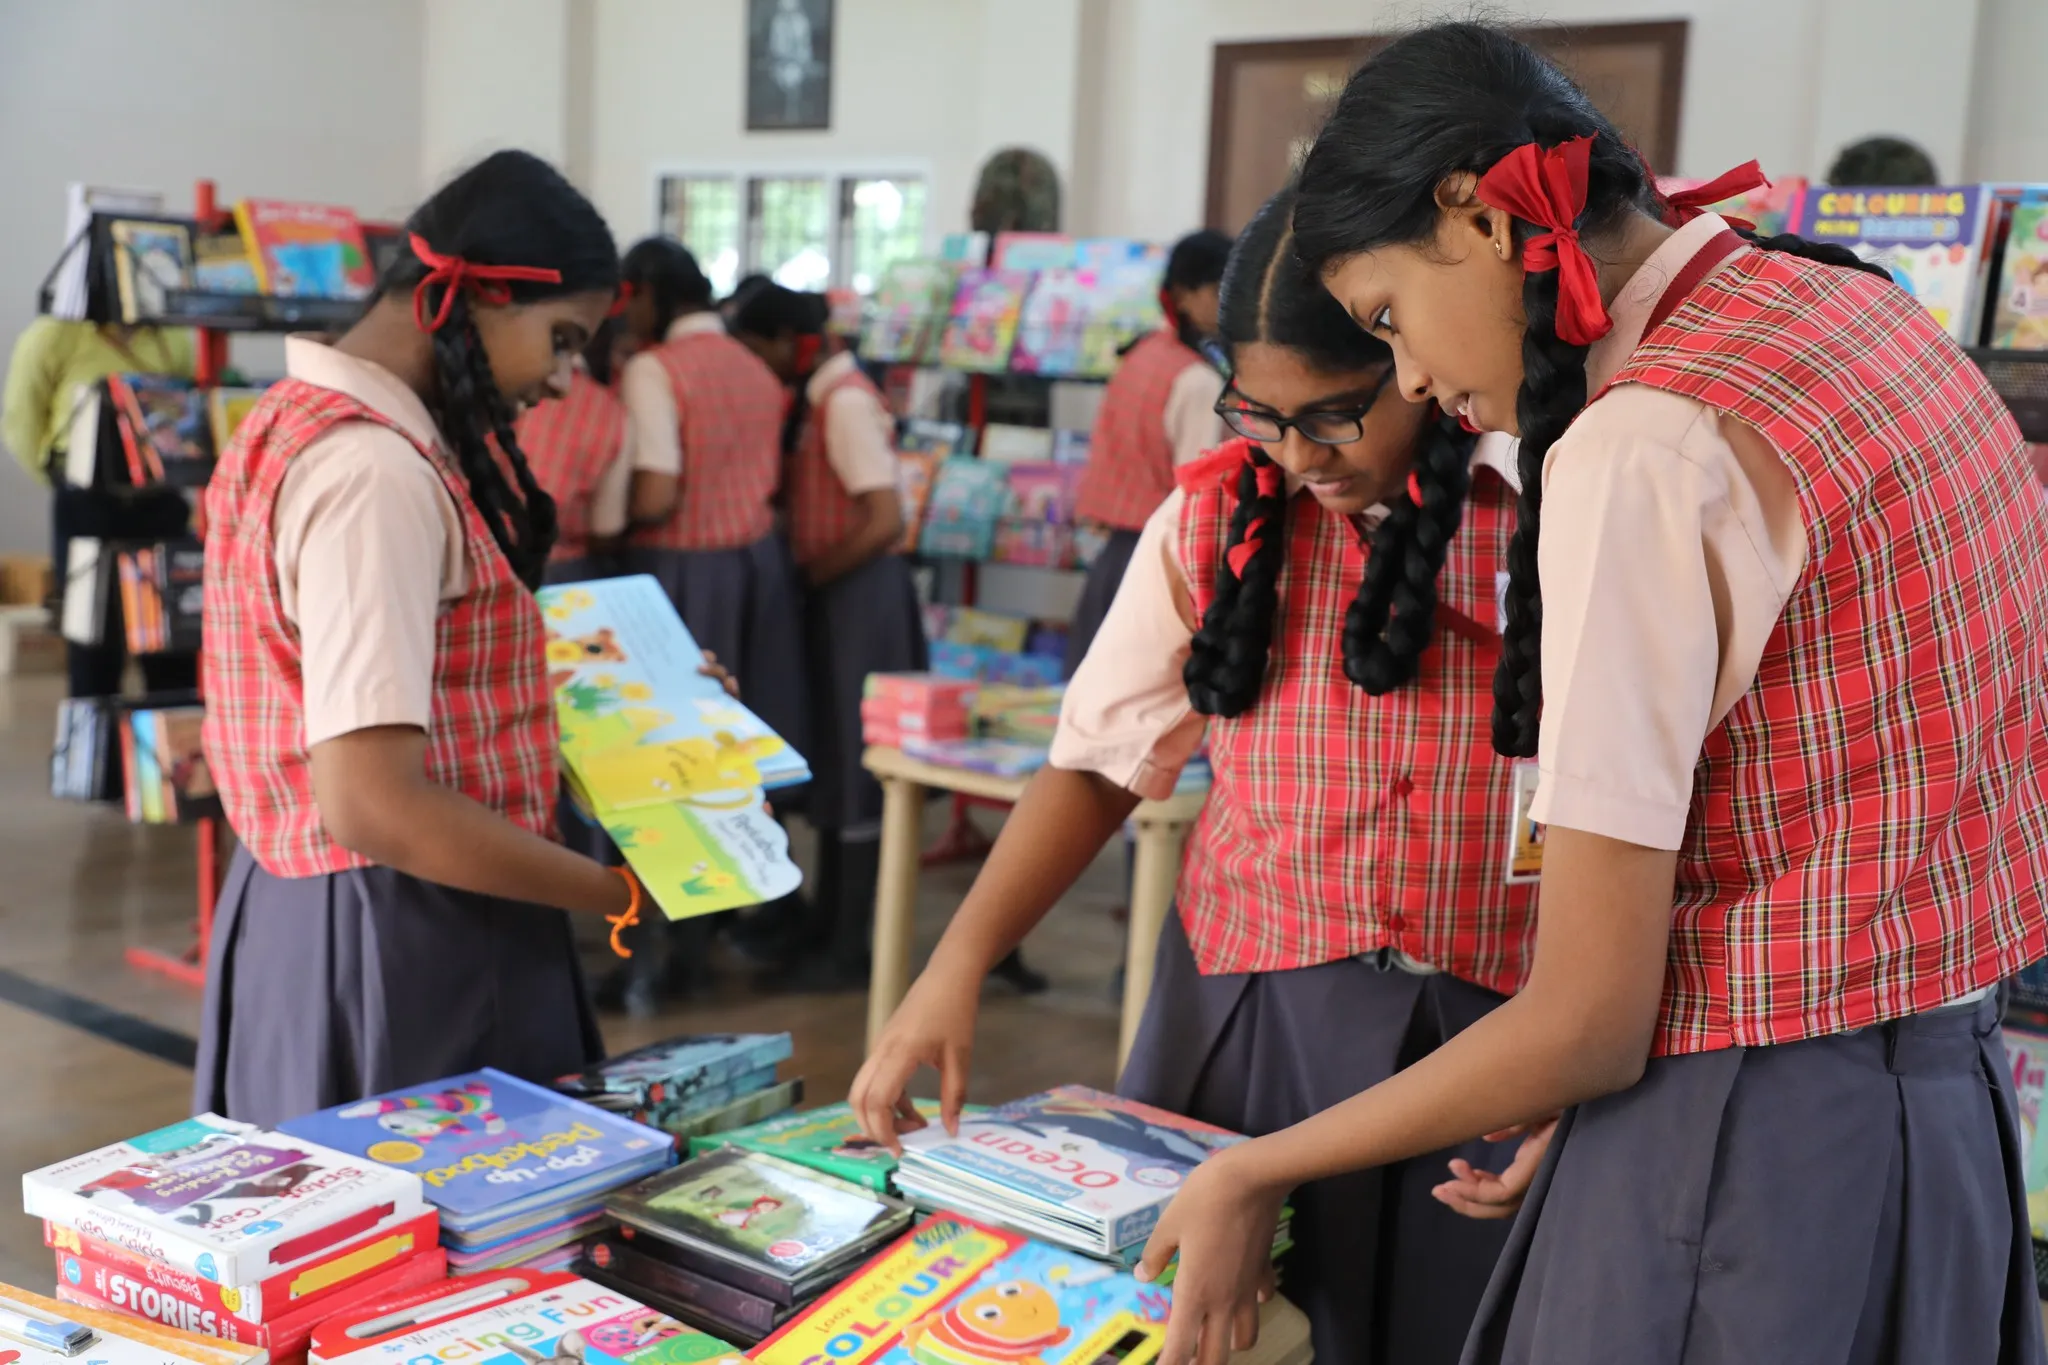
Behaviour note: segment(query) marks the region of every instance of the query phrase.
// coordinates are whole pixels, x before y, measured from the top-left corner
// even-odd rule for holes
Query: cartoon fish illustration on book
[[[380,1126],[397,1136],[424,1143],[446,1134],[465,1135],[475,1133],[492,1136],[505,1132],[506,1120],[495,1112],[489,1085],[473,1079],[457,1089],[392,1098],[373,1098],[339,1111],[342,1119],[376,1117]]]
[[[1043,1353],[1069,1341],[1073,1331],[1061,1324],[1057,1302],[1043,1286],[1025,1281],[1005,1281],[968,1295],[946,1309],[904,1327],[902,1340],[917,1365],[1044,1365]]]

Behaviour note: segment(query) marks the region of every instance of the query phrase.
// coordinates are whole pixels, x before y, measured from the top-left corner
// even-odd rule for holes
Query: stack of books
[[[314,1335],[308,1357],[312,1365],[356,1365],[481,1359],[535,1365],[746,1365],[743,1357],[729,1346],[612,1289],[568,1274],[525,1271],[501,1271],[441,1285],[413,1296],[330,1318]]]
[[[1172,1296],[1168,1287],[1144,1284],[1115,1267],[952,1214],[939,1214],[908,1234],[752,1352],[756,1365],[805,1365],[826,1359],[845,1365],[890,1362],[1030,1361],[1037,1365],[1093,1365],[1154,1360],[1163,1345]],[[1306,1318],[1277,1298],[1262,1313],[1259,1345],[1251,1352],[1232,1356],[1235,1365],[1305,1365],[1312,1357]]]
[[[1088,1255],[1134,1265],[1160,1215],[1192,1170],[1212,1153],[1245,1140],[1241,1135],[1087,1087],[1070,1085],[1006,1104],[961,1121],[957,1138],[936,1126],[905,1135],[897,1185],[922,1208],[954,1210]],[[1283,1219],[1275,1247],[1288,1241],[1288,1223]]]
[[[690,1154],[697,1157],[725,1146],[764,1153],[878,1192],[894,1193],[893,1177],[898,1161],[886,1148],[865,1136],[850,1106],[842,1102],[798,1113],[793,1113],[745,1128],[691,1139]],[[939,1123],[940,1109],[936,1101],[915,1101],[920,1114],[930,1123]],[[982,1113],[980,1106],[966,1106],[965,1113]]]
[[[418,1177],[298,1138],[206,1115],[23,1175],[24,1208],[45,1223],[45,1240],[54,1250],[60,1299],[262,1349],[283,1360],[302,1352],[316,1324],[333,1313],[445,1278],[446,1260],[436,1241],[437,1222]]]
[[[698,1034],[641,1047],[555,1082],[556,1089],[597,1107],[683,1139],[740,1128],[786,1112],[802,1100],[802,1078],[777,1081],[778,1064],[793,1055],[790,1034]]]
[[[575,1260],[574,1243],[603,1223],[603,1200],[612,1190],[671,1164],[674,1144],[667,1135],[550,1090],[489,1068],[310,1114],[280,1125],[290,1137],[324,1143],[424,1183],[425,1196],[438,1210],[451,1273],[468,1274],[510,1267],[557,1269]]]
[[[263,1347],[220,1342],[201,1335],[155,1326],[127,1316],[56,1301],[10,1286],[0,1284],[0,1315],[7,1319],[0,1331],[0,1352],[10,1365],[151,1365],[269,1365],[280,1357]]]
[[[927,673],[873,673],[865,680],[861,710],[864,743],[901,748],[908,742],[965,739],[971,732],[970,706],[978,687],[974,682]]]
[[[904,1230],[912,1218],[911,1206],[891,1196],[761,1152],[728,1146],[695,1158],[680,1167],[613,1195],[606,1208],[620,1227],[591,1239],[581,1272],[726,1340],[752,1345],[829,1290],[857,1263]]]

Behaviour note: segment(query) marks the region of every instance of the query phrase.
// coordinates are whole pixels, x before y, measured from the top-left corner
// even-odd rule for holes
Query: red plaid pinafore
[[[1949,1003],[2048,954],[2048,636],[2038,617],[2048,593],[2048,510],[2025,466],[2020,435],[2001,399],[1919,303],[1886,281],[1780,254],[1745,250],[1652,330],[1613,383],[1640,383],[1685,396],[1754,427],[1781,455],[1795,478],[1809,552],[1805,570],[1764,653],[1755,683],[1703,746],[1678,873],[1667,983],[1655,1049],[1660,1055],[1796,1041],[1914,1014]]]
[[[370,421],[405,435],[402,427],[354,398],[294,378],[272,385],[222,457],[207,490],[204,601],[205,752],[231,826],[260,866],[277,877],[308,877],[369,865],[328,838],[315,804],[305,743],[299,630],[284,616],[275,569],[273,517],[277,495],[294,457],[343,421]],[[541,613],[531,593],[518,581],[477,511],[462,477],[440,451],[413,443],[434,468],[461,513],[470,581],[467,594],[438,617],[427,775],[538,834],[552,837],[557,793],[555,723]]]
[[[1391,947],[1473,983],[1506,993],[1521,986],[1533,940],[1535,887],[1506,884],[1513,764],[1495,755],[1490,742],[1491,686],[1497,659],[1495,587],[1515,524],[1515,495],[1493,471],[1475,467],[1470,501],[1439,578],[1440,627],[1415,680],[1392,694],[1374,699],[1344,677],[1340,635],[1365,567],[1355,527],[1302,492],[1290,500],[1277,623],[1262,693],[1249,713],[1208,727],[1214,785],[1185,857],[1177,895],[1197,965],[1204,974],[1287,970]],[[1210,604],[1235,499],[1214,486],[1188,493],[1178,547],[1199,614]]]
[[[811,409],[789,469],[789,531],[793,553],[798,565],[806,565],[848,537],[859,522],[859,508],[831,464],[826,449],[827,410],[833,398],[845,388],[863,389],[881,400],[880,390],[857,368],[831,384]]]
[[[789,396],[772,371],[742,343],[721,333],[699,331],[670,340],[653,351],[667,372],[675,395],[681,426],[682,467],[677,508],[664,524],[636,533],[634,543],[653,548],[689,551],[732,549],[756,543],[774,530],[772,502],[780,480],[782,426]]]
[[[1105,390],[1091,437],[1088,459],[1076,492],[1076,518],[1124,530],[1139,530],[1174,488],[1174,451],[1165,431],[1164,411],[1175,380],[1190,366],[1205,363],[1171,331],[1161,330],[1142,339],[1125,356]]]
[[[581,370],[576,370],[567,395],[540,403],[521,416],[515,432],[538,484],[554,498],[558,514],[558,538],[550,557],[558,562],[587,556],[592,504],[598,485],[622,453],[627,416],[615,393]]]

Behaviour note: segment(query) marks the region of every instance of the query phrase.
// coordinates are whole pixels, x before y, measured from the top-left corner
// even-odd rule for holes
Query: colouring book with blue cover
[[[674,1156],[668,1136],[540,1086],[488,1068],[346,1104],[288,1121],[279,1131],[416,1174],[449,1228],[471,1230],[571,1201],[669,1166]]]

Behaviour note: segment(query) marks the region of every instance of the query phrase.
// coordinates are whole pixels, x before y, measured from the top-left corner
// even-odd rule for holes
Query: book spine
[[[53,1253],[59,1285],[87,1296],[88,1305],[137,1317],[182,1331],[241,1343],[265,1345],[262,1325],[228,1311],[219,1299],[219,1287],[197,1277],[134,1257],[105,1260],[59,1249]]]
[[[243,1283],[246,1269],[240,1250],[214,1247],[102,1209],[77,1194],[34,1186],[24,1186],[24,1212],[70,1228],[84,1235],[168,1266],[226,1284]]]

